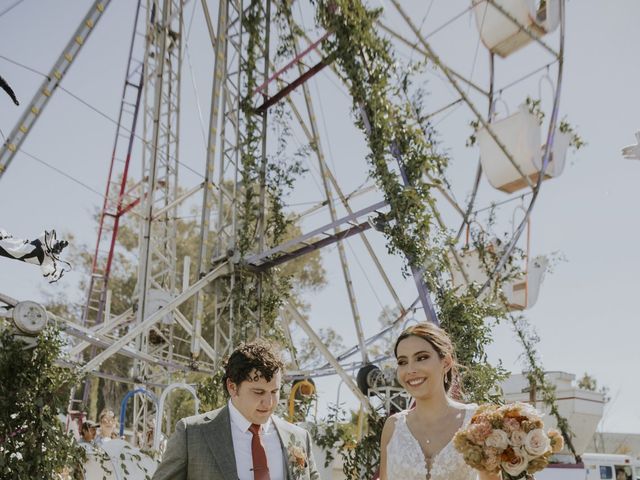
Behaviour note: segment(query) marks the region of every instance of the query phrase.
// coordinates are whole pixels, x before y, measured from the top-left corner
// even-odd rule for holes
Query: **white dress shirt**
[[[252,423],[244,417],[230,400],[228,404],[230,414],[232,438],[238,476],[239,480],[254,480],[251,444],[253,436],[249,429]],[[271,418],[268,422],[262,425],[260,430],[262,443],[265,449],[269,470],[270,480],[285,480],[285,476],[283,452],[279,436]]]

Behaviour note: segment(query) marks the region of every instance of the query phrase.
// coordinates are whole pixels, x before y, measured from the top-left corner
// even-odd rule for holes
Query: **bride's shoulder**
[[[462,413],[466,415],[467,414],[472,414],[477,410],[478,406],[476,403],[465,403],[454,401],[453,403],[452,401],[452,406]]]
[[[392,436],[393,432],[398,421],[405,421],[408,410],[404,410],[393,414],[388,417],[385,421],[382,434],[384,438],[384,436]]]
[[[402,410],[393,414],[388,417],[389,419],[393,418],[394,420],[397,419],[406,417],[406,415],[411,411],[409,410]]]
[[[389,415],[385,421],[384,428],[385,429],[390,430],[388,429],[393,430],[394,427],[398,420],[402,420],[405,418],[407,411],[402,411]]]

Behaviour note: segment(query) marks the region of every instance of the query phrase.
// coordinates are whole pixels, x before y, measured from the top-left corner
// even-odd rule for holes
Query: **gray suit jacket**
[[[177,423],[175,431],[168,443],[161,463],[155,473],[152,480],[238,480],[231,430],[231,423],[228,406],[203,414],[182,419]],[[281,442],[287,480],[320,480],[312,454],[310,435],[307,431],[272,415],[273,422]],[[305,450],[306,462],[305,467],[296,467],[296,459],[289,453],[288,448],[294,442]]]

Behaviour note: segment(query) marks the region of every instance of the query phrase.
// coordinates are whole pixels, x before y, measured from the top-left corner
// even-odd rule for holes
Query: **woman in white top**
[[[452,342],[444,330],[430,323],[422,323],[407,328],[397,339],[394,350],[397,361],[397,376],[400,383],[415,400],[415,408],[397,413],[387,419],[382,433],[381,448],[380,480],[475,480],[499,480],[500,476],[475,471],[465,463],[461,454],[457,452],[452,443],[452,439],[457,431],[468,424],[477,406],[463,404],[452,399],[448,393],[457,380],[457,369]]]

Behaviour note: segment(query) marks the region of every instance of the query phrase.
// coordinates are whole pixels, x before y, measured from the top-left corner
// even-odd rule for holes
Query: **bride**
[[[448,393],[457,380],[457,369],[452,342],[444,330],[430,323],[422,323],[407,328],[396,341],[394,351],[397,361],[397,376],[400,383],[415,400],[415,408],[400,412],[388,418],[382,432],[381,447],[380,480],[476,480],[499,480],[500,476],[476,471],[466,465],[461,454],[456,451],[452,443],[453,436],[459,429],[467,426],[477,406],[464,404],[453,400]]]

